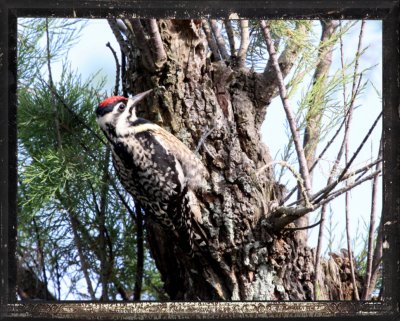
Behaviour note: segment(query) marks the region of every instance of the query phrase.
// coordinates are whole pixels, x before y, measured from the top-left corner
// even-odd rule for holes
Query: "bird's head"
[[[120,125],[127,124],[136,120],[137,119],[136,112],[136,105],[148,95],[153,89],[140,93],[132,97],[128,98],[121,96],[112,96],[107,98],[101,102],[98,106],[96,110],[96,120],[102,130],[108,132],[110,128],[115,130],[116,127]]]

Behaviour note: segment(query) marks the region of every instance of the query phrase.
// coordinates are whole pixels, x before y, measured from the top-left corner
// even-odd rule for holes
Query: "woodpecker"
[[[128,98],[121,96],[113,96],[106,99],[99,104],[96,110],[96,119],[99,126],[105,135],[111,147],[114,167],[123,186],[133,197],[141,203],[147,213],[164,228],[176,232],[186,229],[190,248],[193,249],[193,240],[200,237],[192,230],[192,214],[190,208],[193,203],[193,192],[200,188],[204,188],[208,173],[203,164],[188,147],[173,135],[161,127],[136,115],[136,107],[138,103],[150,94],[152,89]]]

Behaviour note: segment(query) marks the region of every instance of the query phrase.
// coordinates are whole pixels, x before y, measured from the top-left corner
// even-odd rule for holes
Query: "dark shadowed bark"
[[[311,249],[295,238],[294,223],[277,228],[272,224],[271,215],[283,197],[283,187],[275,181],[270,164],[272,160],[267,147],[261,141],[260,130],[269,104],[278,91],[276,75],[269,62],[263,73],[257,73],[245,67],[244,56],[248,46],[248,21],[240,21],[241,41],[236,59],[231,36],[229,42],[231,55],[228,60],[227,50],[223,50],[218,27],[215,21],[187,20],[164,20],[147,22],[131,19],[125,21],[131,33],[128,37],[129,53],[124,52],[128,60],[127,80],[128,91],[132,94],[154,88],[154,93],[139,109],[139,115],[156,123],[168,130],[182,141],[194,152],[199,144],[198,156],[206,166],[210,175],[208,185],[203,191],[194,191],[192,211],[193,224],[203,233],[207,246],[198,248],[193,257],[188,256],[179,240],[155,223],[149,216],[145,217],[148,240],[152,255],[161,274],[167,294],[174,300],[304,300],[313,298],[314,255]],[[284,77],[290,72],[299,50],[291,42],[278,60]],[[325,298],[339,299],[339,295],[327,289]],[[341,285],[340,279],[335,274],[330,282]],[[232,30],[230,23],[225,23],[229,34]],[[157,45],[151,46],[156,41]]]
[[[52,301],[57,299],[49,292],[47,287],[47,283],[43,282],[36,274],[33,269],[25,266],[20,262],[18,262],[17,275],[17,293],[21,300],[43,300]]]

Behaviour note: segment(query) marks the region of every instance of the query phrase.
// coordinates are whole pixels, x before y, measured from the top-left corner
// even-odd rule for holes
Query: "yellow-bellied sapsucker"
[[[193,246],[193,240],[201,237],[193,232],[192,226],[191,199],[192,191],[202,186],[208,176],[207,171],[200,160],[176,137],[156,124],[136,116],[136,105],[153,90],[149,90],[129,98],[119,96],[112,96],[101,102],[96,110],[97,122],[107,138],[111,147],[114,167],[123,186],[144,208],[149,215],[163,227],[176,232],[185,228],[189,243],[191,250]]]

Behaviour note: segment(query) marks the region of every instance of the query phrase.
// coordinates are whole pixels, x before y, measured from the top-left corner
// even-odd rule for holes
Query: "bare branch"
[[[43,284],[44,288],[47,290],[48,288],[48,281],[46,273],[45,256],[43,244],[43,242],[41,238],[41,234],[35,218],[34,216],[32,220],[36,236],[37,248],[37,250],[39,258],[40,266],[37,267],[42,270]],[[50,299],[49,292],[45,291],[45,300],[49,300]]]
[[[213,36],[209,23],[206,19],[202,19],[202,24],[203,30],[206,36],[207,41],[210,49],[215,61],[217,61],[221,60],[221,56],[220,56],[217,44]]]
[[[78,226],[80,223],[75,212],[71,209],[69,209],[68,214],[73,234],[73,239],[77,250],[81,265],[81,269],[84,275],[84,279],[85,279],[88,291],[92,300],[96,300],[95,292],[93,288],[91,279],[90,278],[89,264],[84,253],[84,247],[81,239],[78,233]],[[61,200],[63,198],[57,197]]]
[[[126,61],[127,57],[121,49],[121,77],[122,95],[125,97],[129,96],[128,95],[127,84],[126,79]]]
[[[46,18],[45,21],[46,44],[46,59],[48,71],[48,83],[49,87],[51,90],[51,94],[52,110],[54,118],[55,132],[56,130],[57,145],[59,149],[62,149],[62,140],[60,128],[59,114],[57,108],[56,100],[54,95],[55,87],[53,80],[51,65],[51,57],[52,55],[50,51],[50,40],[49,29],[48,18]]]
[[[322,200],[318,204],[314,204],[314,208],[307,208],[302,206],[294,207],[289,207],[283,206],[277,207],[270,217],[271,223],[274,227],[274,229],[279,230],[283,228],[290,223],[296,220],[302,216],[307,214],[330,202],[334,199],[350,190],[367,181],[372,179],[376,176],[381,174],[381,171],[376,171],[360,180],[347,185],[341,189],[337,190],[333,193],[328,195]]]
[[[376,160],[361,167],[356,170],[349,172],[344,175],[339,179],[339,178],[334,181],[331,178],[330,182],[332,183],[329,183],[323,188],[319,191],[313,195],[312,194],[311,199],[312,201],[320,195],[327,192],[332,190],[332,187],[336,187],[337,184],[360,173],[366,172],[366,171],[370,169],[377,164],[381,162],[382,162],[382,158],[380,158]]]
[[[351,276],[352,281],[354,290],[354,296],[355,300],[359,300],[359,295],[356,282],[355,275],[353,257],[351,246],[350,234],[349,229],[349,210],[348,206],[349,202],[349,195],[350,194],[346,193],[345,198],[345,206],[346,228],[347,248],[348,248]],[[363,33],[365,22],[363,19],[361,26],[359,37],[358,46],[356,54],[356,58],[353,76],[352,93],[352,100],[354,100],[356,93],[357,74],[358,70],[359,58],[358,60],[361,50]],[[348,157],[349,153],[349,144],[348,142],[350,126],[352,118],[353,110],[353,105],[351,105],[349,114],[347,118],[347,121],[345,129],[345,140],[344,138],[345,146],[345,161],[347,166]]]
[[[321,160],[325,153],[332,144],[336,138],[347,121],[347,118],[352,108],[356,96],[354,96],[351,101],[350,106],[347,110],[345,115],[341,124],[331,139],[324,148],[315,160],[313,164],[310,169],[310,173],[314,169],[320,160]],[[343,140],[335,161],[330,173],[327,184],[329,184],[333,181],[328,182],[331,178],[333,179],[332,175],[335,173],[342,157],[344,152],[345,143],[345,137]],[[295,186],[288,194],[281,203],[285,203],[293,194],[297,190],[298,186]],[[362,75],[361,73],[357,89],[358,94],[360,86],[361,83]]]
[[[277,76],[278,85],[281,98],[286,115],[290,128],[298,159],[299,163],[300,171],[302,178],[304,182],[307,193],[311,190],[310,175],[308,169],[304,151],[300,140],[299,129],[296,124],[295,117],[290,105],[287,95],[287,93],[283,78],[276,56],[275,50],[270,33],[269,27],[263,19],[260,23],[262,27],[269,54]]]
[[[361,143],[358,147],[356,151],[353,155],[349,162],[348,162],[336,181],[331,188],[325,191],[315,202],[317,203],[327,195],[343,178],[353,162],[359,153],[371,134],[374,128],[375,128],[383,113],[382,111],[381,111]]]
[[[114,57],[116,65],[116,76],[114,92],[113,94],[116,95],[114,96],[118,95],[119,89],[119,83],[121,66],[120,66],[117,55],[115,51],[112,47],[110,43],[111,42],[107,42],[106,46],[110,49]]]
[[[372,183],[371,210],[370,219],[370,223],[368,237],[367,263],[366,269],[365,280],[363,288],[362,299],[367,300],[369,295],[371,291],[370,287],[371,283],[372,270],[373,266],[373,248],[375,229],[375,222],[377,209],[378,187],[378,178],[379,177],[375,176]],[[381,141],[378,157],[382,157],[382,139]],[[376,170],[381,170],[382,164],[380,161],[376,166]]]
[[[381,171],[376,171],[360,180],[354,182],[354,183],[346,185],[346,186],[341,189],[335,191],[334,193],[330,194],[324,199],[319,203],[314,206],[317,208],[331,201],[337,197],[357,186],[367,181],[372,179],[376,176],[381,174]]]
[[[237,52],[236,51],[235,41],[234,32],[231,22],[231,20],[227,19],[224,20],[224,21],[230,47],[231,56],[234,57],[236,57]]]
[[[351,172],[346,173],[340,180],[340,182],[337,178],[334,182],[332,177],[332,180],[328,180],[328,184],[317,192],[311,196],[311,201],[315,200],[316,198],[327,191],[331,191],[332,187],[336,187],[337,184],[343,181],[360,173],[363,173],[370,169],[374,166],[380,162],[382,162],[382,158],[380,158],[359,168],[358,169]],[[296,201],[291,203],[288,206],[296,205],[301,201],[299,200]],[[314,204],[317,202],[313,202]]]
[[[213,33],[216,40],[217,46],[218,44],[219,51],[222,57],[222,59],[227,60],[229,59],[229,55],[227,51],[225,41],[221,34],[220,29],[219,27],[216,19],[211,19],[210,22]]]
[[[362,49],[362,43],[365,26],[365,20],[362,20],[361,22],[361,26],[359,36],[358,45],[356,55],[356,59],[354,69],[353,77],[352,92],[352,96],[354,97],[356,93],[357,78],[359,63],[359,59]]]
[[[167,57],[160,34],[156,19],[149,19],[148,24],[149,34],[150,38],[151,48],[154,48],[153,54],[154,60],[154,64],[156,65],[157,69],[160,69],[164,64],[167,58]]]
[[[315,161],[310,171],[313,169],[319,160],[337,136],[345,123],[345,134],[341,145],[334,164],[330,172],[327,184],[329,186],[333,182],[333,178],[343,154],[345,147],[345,143],[347,139],[348,131],[348,120],[352,112],[356,96],[358,95],[360,88],[361,80],[363,75],[360,75],[358,83],[356,89],[353,93],[349,107],[348,107],[343,120],[340,126],[333,137]],[[323,204],[321,211],[321,225],[319,231],[317,247],[316,254],[315,266],[317,266],[315,279],[314,284],[314,288],[317,288],[316,283],[318,279],[319,270],[320,254],[324,229],[324,223],[326,212],[326,204]],[[343,45],[342,32],[340,32],[340,42],[341,64],[343,76],[344,81],[345,77],[344,72],[345,68],[344,59],[344,52]],[[343,104],[346,109],[346,84],[343,80],[343,82]],[[356,59],[358,64],[359,55]],[[339,22],[340,28],[342,24]],[[382,162],[380,159],[378,163]],[[352,252],[348,249],[349,253]],[[352,286],[356,289],[355,285]],[[356,83],[353,81],[353,85]]]
[[[316,300],[321,299],[318,297],[319,293],[317,291],[318,287],[318,283],[320,270],[321,266],[320,265],[321,254],[322,242],[324,230],[324,226],[326,214],[326,210],[327,208],[326,204],[322,206],[321,211],[321,217],[320,222],[321,222],[318,233],[318,238],[316,251],[315,258],[315,274],[314,283],[313,281],[315,291],[314,294],[314,300]]]
[[[241,39],[240,46],[237,57],[238,57],[238,66],[244,68],[245,66],[247,51],[250,43],[249,34],[249,29],[248,24],[249,26],[249,21],[245,19],[241,20],[240,19],[241,35]]]

